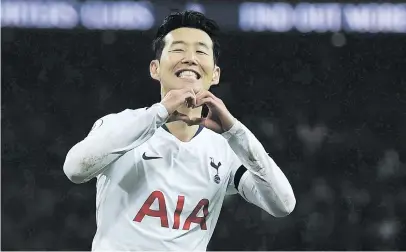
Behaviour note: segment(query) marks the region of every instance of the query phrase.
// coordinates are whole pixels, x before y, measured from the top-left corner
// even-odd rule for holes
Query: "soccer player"
[[[216,35],[219,29],[216,23],[197,12],[187,11],[169,15],[159,28],[153,46],[156,57],[150,64],[150,76],[160,82],[162,100],[147,108],[127,109],[116,114],[109,114],[96,121],[87,137],[73,147],[68,153],[63,167],[66,175],[73,183],[85,183],[96,176],[97,180],[96,211],[97,227],[91,250],[206,250],[218,219],[225,195],[238,193],[247,201],[261,208],[275,217],[283,217],[292,212],[296,202],[291,186],[282,171],[268,155],[259,141],[243,124],[231,115],[222,101],[207,90],[220,82],[220,69],[217,63],[220,48]],[[209,110],[208,116],[202,119],[202,106],[207,106]]]

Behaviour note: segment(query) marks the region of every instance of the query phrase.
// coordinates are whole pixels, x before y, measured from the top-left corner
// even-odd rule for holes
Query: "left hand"
[[[202,125],[207,128],[212,130],[215,132],[220,134],[229,130],[234,124],[236,119],[233,117],[226,107],[222,100],[213,95],[210,91],[203,90],[196,94],[196,107],[206,105],[209,110],[207,117],[203,118],[195,118],[183,120],[190,125]]]

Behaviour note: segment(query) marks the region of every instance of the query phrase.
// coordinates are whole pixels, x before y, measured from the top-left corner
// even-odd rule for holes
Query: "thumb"
[[[183,120],[182,121],[186,123],[190,126],[195,125],[202,125],[202,122],[203,124],[205,118],[193,118],[191,119],[187,117],[188,118],[186,118]]]
[[[187,115],[180,113],[177,111],[176,111],[170,115],[167,121],[168,123],[171,122],[178,121],[182,121],[189,120],[189,117]]]

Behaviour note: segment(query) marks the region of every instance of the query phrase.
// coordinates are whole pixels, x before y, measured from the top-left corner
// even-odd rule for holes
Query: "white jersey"
[[[137,250],[205,250],[212,235],[217,222],[226,193],[233,194],[237,192],[234,183],[234,175],[241,163],[224,137],[206,128],[201,128],[192,140],[188,142],[182,142],[167,131],[164,127],[160,127],[146,142],[127,152],[106,168],[102,173],[97,176],[97,194],[96,199],[97,215],[97,229],[92,246],[92,250],[118,250],[122,251]],[[134,111],[127,110],[122,112],[133,117]]]

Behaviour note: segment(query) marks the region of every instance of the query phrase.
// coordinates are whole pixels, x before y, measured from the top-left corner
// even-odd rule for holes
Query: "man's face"
[[[218,84],[220,75],[220,68],[214,65],[213,48],[213,43],[208,34],[200,30],[192,28],[179,28],[167,34],[164,39],[165,45],[160,60],[153,60],[150,66],[151,76],[155,79],[160,81],[162,88],[165,93],[173,89],[180,89],[188,87],[193,88],[196,93],[203,89],[208,90],[211,85]]]

